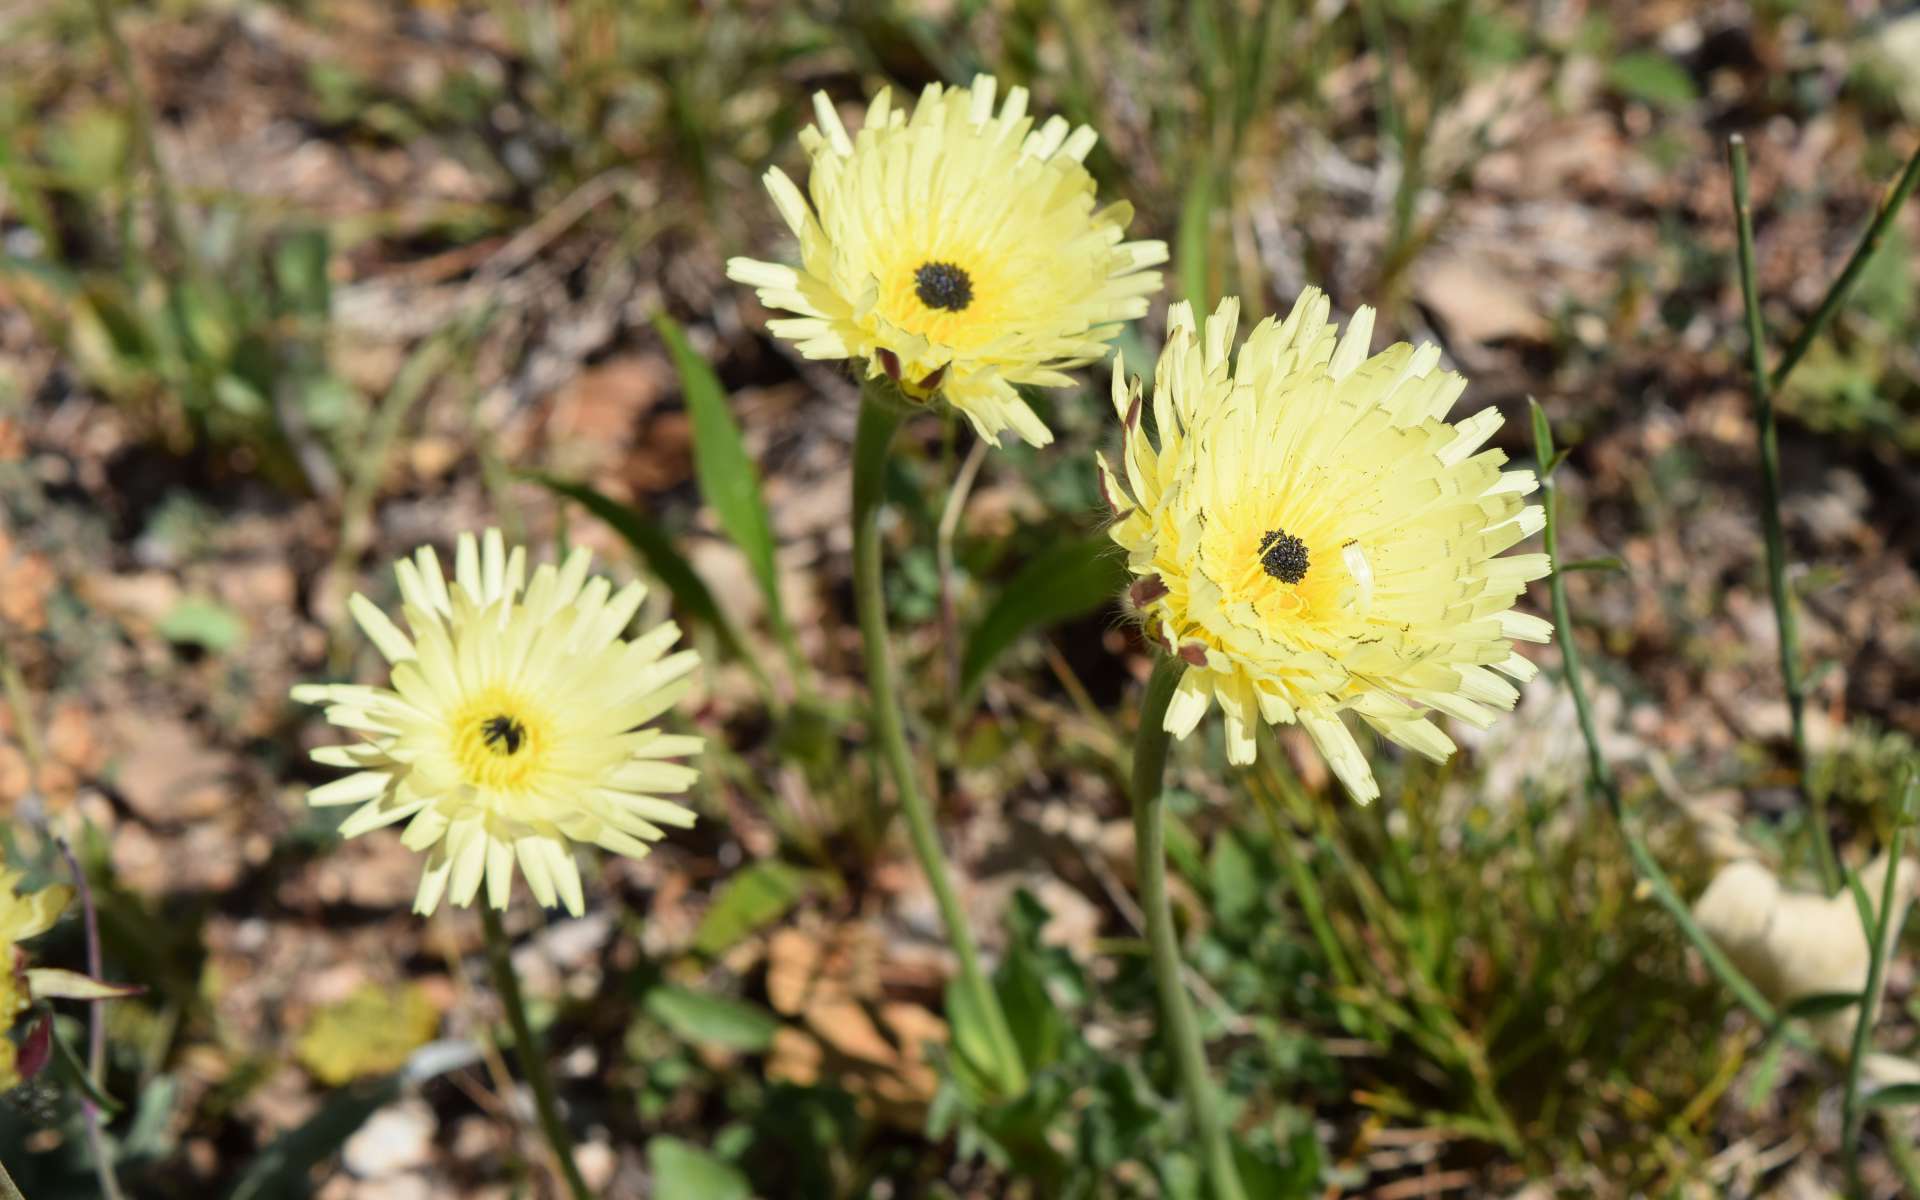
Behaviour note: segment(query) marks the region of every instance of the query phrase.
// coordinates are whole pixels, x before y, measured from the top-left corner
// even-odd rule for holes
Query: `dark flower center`
[[[916,272],[916,294],[922,303],[931,308],[957,312],[967,309],[973,298],[971,279],[963,269],[951,263],[929,262],[919,267]]]
[[[526,728],[516,719],[503,714],[486,719],[482,726],[483,741],[494,753],[509,756],[516,754],[526,740]]]
[[[1260,544],[1260,564],[1268,575],[1290,585],[1297,584],[1304,578],[1309,566],[1309,558],[1306,544],[1299,538],[1276,529],[1265,533]]]

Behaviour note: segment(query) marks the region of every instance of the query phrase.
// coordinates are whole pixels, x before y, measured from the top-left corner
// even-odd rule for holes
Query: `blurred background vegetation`
[[[384,834],[345,844],[302,799],[324,731],[283,699],[294,679],[376,668],[341,624],[348,592],[387,598],[394,555],[493,522],[538,545],[579,542],[648,577],[714,664],[685,720],[710,737],[700,826],[642,862],[601,861],[585,919],[510,914],[590,1178],[610,1197],[1189,1197],[1199,1176],[1153,1017],[1121,778],[1145,652],[1120,617],[1089,456],[1110,440],[1104,374],[1034,399],[1060,442],[983,457],[965,424],[921,418],[895,466],[891,597],[917,742],[940,777],[944,824],[1036,1084],[1016,1102],[991,1102],[946,1053],[940,925],[897,829],[874,819],[845,534],[852,384],[763,335],[764,316],[720,264],[787,244],[757,178],[772,163],[795,169],[811,91],[841,102],[990,71],[1102,135],[1089,166],[1173,252],[1171,299],[1242,295],[1251,319],[1283,309],[1304,283],[1382,310],[1382,336],[1433,340],[1509,420],[1497,444],[1528,458],[1524,398],[1538,396],[1572,455],[1559,473],[1568,556],[1619,560],[1569,580],[1609,755],[1660,858],[1693,895],[1737,839],[1796,880],[1810,869],[1767,603],[1723,138],[1743,131],[1753,148],[1761,290],[1774,328],[1797,328],[1920,134],[1920,16],[1866,0],[1392,0],[852,3],[380,0],[0,0],[0,635],[9,702],[0,715],[0,789],[10,858],[57,876],[49,831],[71,837],[95,884],[110,974],[150,989],[109,1009],[110,1139],[135,1197],[545,1195],[539,1138],[499,1056],[473,915],[407,916],[416,860]],[[1175,881],[1202,1014],[1255,1196],[1822,1195],[1838,1182],[1835,1066],[1739,1016],[1636,885],[1615,826],[1583,787],[1584,755],[1550,649],[1519,710],[1443,770],[1376,752],[1384,800],[1357,810],[1286,730],[1244,771],[1206,745],[1176,755]],[[1787,530],[1813,673],[1810,735],[1846,861],[1871,853],[1920,730],[1920,325],[1913,214],[1905,215],[1781,400]],[[32,1200],[98,1195],[74,1099],[39,1083],[0,1098],[0,1155]],[[1869,1131],[1868,1187],[1900,1190],[1910,1120],[1895,1110]],[[703,503],[702,480],[757,473],[770,537]],[[1910,959],[1895,956],[1880,1047],[1909,1051],[1920,1030]],[[1165,303],[1120,342],[1136,371],[1157,350]],[[77,962],[81,935],[68,921],[41,956]]]

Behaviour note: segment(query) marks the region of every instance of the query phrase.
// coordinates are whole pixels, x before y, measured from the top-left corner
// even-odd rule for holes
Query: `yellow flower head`
[[[1058,115],[1034,129],[1025,88],[1012,88],[995,115],[996,79],[982,74],[969,90],[929,85],[911,115],[894,107],[886,89],[873,98],[859,134],[850,136],[824,93],[815,95],[816,124],[803,131],[812,205],[781,170],[770,170],[764,182],[799,242],[800,268],[740,258],[728,262],[730,278],[758,288],[762,304],[800,315],[771,322],[769,328],[815,359],[862,359],[870,379],[886,373],[916,398],[942,393],[989,439],[1010,428],[1034,446],[1047,444],[1053,436],[1015,391],[1015,385],[1066,386],[1064,370],[1101,359],[1121,322],[1142,316],[1162,277],[1147,268],[1167,260],[1164,242],[1122,240],[1132,212],[1124,201],[1096,209],[1096,184],[1081,162],[1098,139],[1089,127],[1072,128]]]
[[[698,775],[692,767],[667,760],[699,752],[701,739],[641,728],[685,694],[697,656],[691,649],[668,655],[680,632],[670,621],[630,641],[621,637],[646,592],[637,582],[615,593],[604,577],[588,578],[590,554],[578,549],[558,568],[543,564],[527,584],[523,548],[507,553],[499,531],[488,530],[482,542],[462,534],[451,588],[430,547],[395,565],[409,633],[357,593],[349,604],[355,619],[391,665],[391,688],[307,684],[292,690],[298,701],[325,705],[329,722],[364,733],[363,742],[315,750],[314,760],[357,772],[312,790],[312,805],[360,804],[340,827],[346,837],[408,819],[402,844],[429,853],[414,910],[430,914],[445,893],[455,905],[470,905],[484,876],[489,904],[505,909],[516,860],[540,904],[584,912],[581,881],[570,843],[587,841],[632,857],[644,856],[666,826],[691,826],[695,814],[663,796],[685,792]]]
[[[1461,376],[1437,370],[1438,348],[1400,344],[1367,358],[1373,311],[1361,308],[1343,338],[1329,321],[1329,301],[1308,288],[1285,321],[1261,321],[1230,363],[1239,303],[1229,298],[1199,330],[1188,305],[1175,305],[1155,378],[1152,412],[1158,445],[1144,427],[1140,385],[1116,366],[1112,398],[1125,429],[1124,484],[1103,456],[1098,466],[1117,519],[1111,530],[1137,579],[1129,594],[1154,636],[1190,664],[1166,715],[1166,730],[1184,738],[1216,699],[1224,713],[1230,762],[1255,761],[1255,721],[1302,724],[1347,790],[1363,803],[1379,794],[1371,769],[1341,714],[1351,711],[1388,738],[1438,761],[1452,754],[1454,743],[1426,717],[1435,710],[1484,728],[1518,693],[1497,671],[1524,682],[1536,672],[1510,640],[1548,641],[1550,624],[1509,609],[1526,584],[1550,570],[1545,554],[1498,556],[1542,526],[1542,511],[1522,500],[1538,486],[1532,471],[1502,471],[1504,452],[1479,449],[1502,421],[1491,407],[1453,425],[1443,418],[1466,385]]]

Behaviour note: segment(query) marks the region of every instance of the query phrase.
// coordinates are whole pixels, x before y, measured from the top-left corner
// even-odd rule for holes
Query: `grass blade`
[[[618,532],[652,573],[668,588],[684,615],[711,628],[724,653],[748,666],[766,691],[771,687],[756,657],[749,652],[733,622],[720,607],[713,594],[663,529],[639,510],[611,499],[588,485],[536,472],[525,476],[558,495],[574,501]]]
[[[713,370],[687,340],[681,327],[663,312],[653,319],[679,376],[692,426],[695,474],[703,499],[712,506],[723,530],[746,557],[763,594],[774,629],[792,661],[796,680],[805,677],[805,667],[780,600],[771,523],[762,497],[759,470],[745,448],[739,427],[730,413],[727,394]]]

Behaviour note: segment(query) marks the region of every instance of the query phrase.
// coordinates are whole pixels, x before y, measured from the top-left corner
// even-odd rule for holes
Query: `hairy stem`
[[[594,1200],[575,1162],[572,1141],[560,1117],[550,1073],[543,1049],[536,1041],[528,1019],[519,983],[511,962],[510,944],[498,913],[483,899],[479,906],[484,926],[487,958],[494,985],[509,1021],[522,1070],[532,1091],[541,1128],[574,1200]]]
[[[894,687],[884,595],[878,521],[888,452],[904,414],[891,385],[884,380],[864,384],[854,447],[852,507],[855,597],[871,698],[871,720],[905,817],[911,843],[931,886],[959,964],[960,980],[974,1013],[984,1020],[994,1062],[986,1065],[1004,1096],[1018,1095],[1026,1090],[1025,1068],[1000,1002],[980,964],[979,954],[941,847],[932,808],[920,787]]]
[[[1215,1200],[1245,1200],[1246,1195],[1237,1174],[1227,1130],[1221,1121],[1201,1039],[1182,978],[1182,963],[1166,886],[1164,801],[1162,782],[1170,739],[1164,728],[1165,714],[1185,666],[1178,659],[1160,658],[1148,684],[1135,741],[1132,780],[1138,885],[1147,927],[1152,966],[1158,990],[1164,1034],[1171,1040],[1190,1119],[1200,1140]]]

